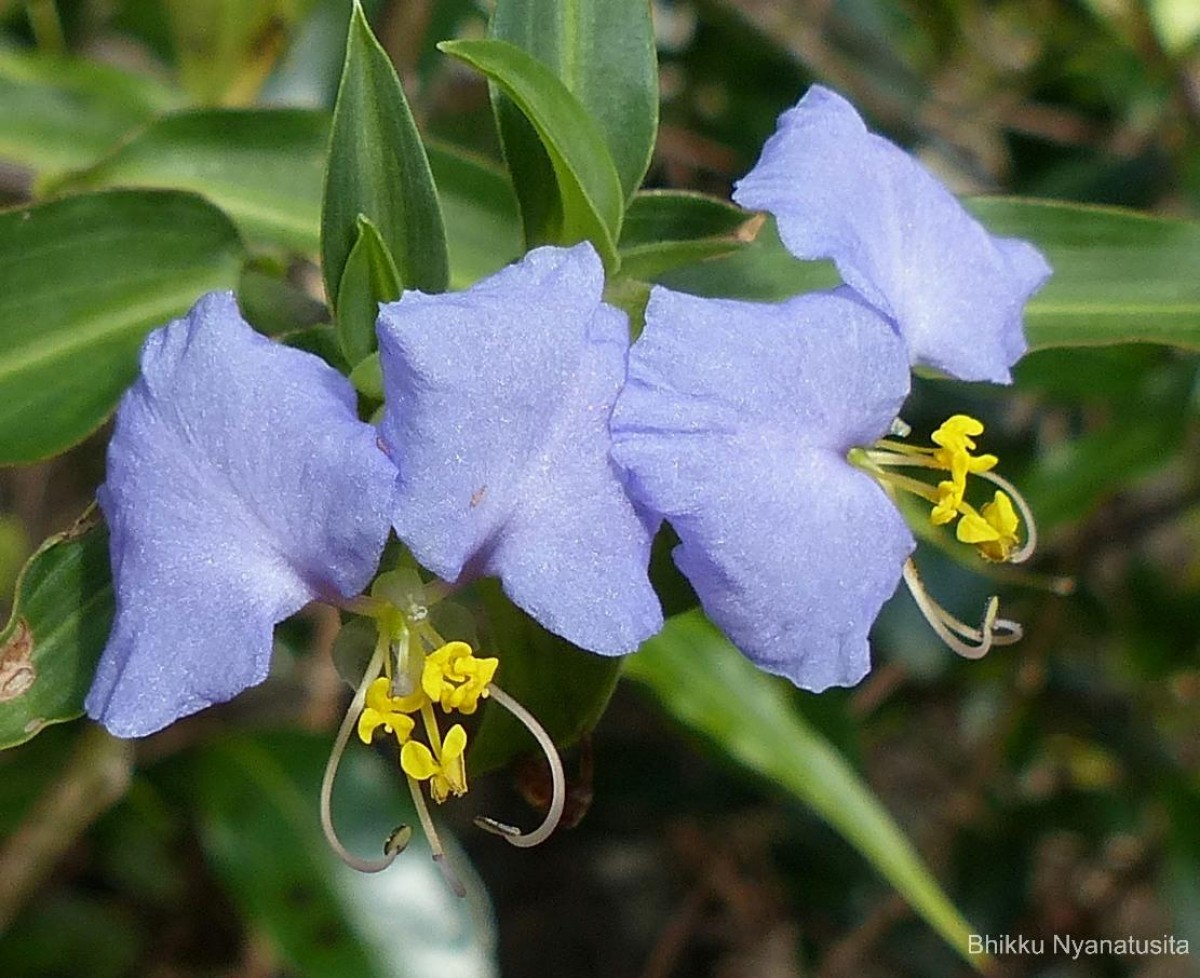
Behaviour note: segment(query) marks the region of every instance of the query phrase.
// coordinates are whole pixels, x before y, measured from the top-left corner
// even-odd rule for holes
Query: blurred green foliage
[[[577,829],[526,855],[472,832],[465,811],[441,811],[495,904],[496,935],[482,888],[457,906],[420,850],[379,879],[343,878],[318,840],[314,797],[342,690],[325,660],[332,624],[317,613],[279,629],[278,666],[267,685],[124,752],[83,724],[56,727],[0,758],[0,975],[410,974],[943,976],[969,971],[847,843],[796,801],[796,788],[769,763],[748,761],[712,715],[688,718],[700,691],[621,684],[598,729],[567,757]],[[1027,639],[978,663],[952,660],[903,596],[890,603],[875,630],[876,669],[858,689],[816,697],[772,685],[772,705],[837,747],[880,798],[961,912],[980,933],[1073,938],[1176,935],[1200,950],[1200,442],[1195,359],[1164,329],[1149,343],[1035,351],[1020,364],[1013,389],[919,379],[904,415],[919,436],[959,410],[980,416],[1006,473],[1025,489],[1045,531],[1039,558],[1028,571],[967,565],[932,539],[919,554],[925,580],[968,618],[994,590]],[[794,0],[660,0],[654,4],[662,120],[647,179],[654,188],[725,193],[754,160],[776,117],[815,79],[844,90],[878,129],[913,149],[962,194],[1003,193],[1141,208],[1163,218],[1200,218],[1200,21],[1190,0]],[[70,212],[62,281],[85,263],[111,265],[114,343],[220,281],[257,303],[272,332],[309,325],[301,342],[342,355],[315,300],[321,175],[351,9],[343,0],[8,0],[0,19],[0,202],[68,211],[79,206],[45,197],[130,183],[204,195],[171,194],[181,221],[210,222],[212,238],[177,297],[142,273],[175,255],[168,242],[145,257],[107,253],[98,232],[149,196],[130,191],[98,218]],[[452,286],[471,282],[519,253],[517,198],[504,177],[485,84],[434,45],[483,36],[486,11],[468,0],[364,3],[411,104],[428,149],[444,215]],[[1195,315],[1195,225],[1172,223],[1145,241],[1092,224],[1061,225],[1042,225],[1079,272],[1051,285],[1029,321],[1037,339],[1062,288],[1074,330],[1129,329],[1159,314]],[[685,253],[643,252],[634,217],[665,229],[671,205],[649,200],[629,212],[618,250],[674,285],[768,295],[805,286],[767,231],[725,264],[678,268],[732,249],[726,214],[688,232]],[[61,459],[0,473],[0,580],[9,594],[21,562],[43,537],[72,525],[101,477],[102,439],[92,438]],[[338,783],[338,810],[351,846],[366,853],[403,813],[393,766],[359,749]],[[113,368],[103,404],[79,404],[70,371],[111,371],[103,362],[64,363],[45,405],[5,380],[3,417],[24,437],[23,412],[75,411],[79,436],[96,427],[128,376]],[[1008,960],[1005,975],[1195,975],[1195,959],[1059,958]],[[471,811],[510,806],[521,820],[544,787],[538,767],[520,763],[473,786]],[[1091,310],[1123,285],[1141,285],[1137,310]],[[62,446],[24,445],[13,436],[5,460],[41,457]],[[68,296],[47,326],[68,329],[79,311]],[[0,305],[32,301],[29,291],[0,283]],[[630,667],[642,685],[654,671],[653,651]]]

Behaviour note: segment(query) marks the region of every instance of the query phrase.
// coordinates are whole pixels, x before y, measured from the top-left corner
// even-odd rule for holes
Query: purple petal
[[[387,403],[381,431],[399,470],[394,526],[420,562],[448,581],[486,574],[498,576],[512,599],[551,630],[582,647],[605,654],[626,653],[661,627],[661,611],[646,574],[652,533],[629,500],[609,455],[608,417],[624,374],[628,334],[624,315],[602,304],[603,271],[590,245],[569,249],[543,248],[463,293],[431,296],[412,291],[381,310],[378,327]]]
[[[109,524],[117,609],[115,625],[86,702],[87,712],[118,736],[142,736],[264,680],[269,666],[273,625],[315,598],[350,597],[360,592],[374,573],[387,535],[395,469],[376,445],[375,429],[357,420],[354,392],[346,380],[314,356],[269,342],[244,323],[231,294],[214,292],[201,299],[186,317],[150,334],[141,353],[142,376],[122,399],[108,455],[108,478],[97,494]]]
[[[648,305],[646,330],[630,353],[629,379],[613,414],[614,458],[629,471],[631,494],[649,509],[671,521],[682,542],[675,555],[713,621],[758,665],[813,691],[857,682],[868,669],[867,633],[881,606],[894,590],[913,541],[900,515],[876,483],[845,460],[849,449],[885,435],[908,389],[908,368],[902,345],[882,317],[843,293],[813,293],[776,306],[701,299],[656,288]]]
[[[869,131],[848,101],[828,90],[814,85],[796,107],[784,113],[755,167],[738,184],[733,198],[743,206],[773,213],[785,245],[799,259],[833,258],[846,283],[894,321],[910,352],[910,358],[966,380],[1011,381],[1010,368],[1026,349],[1021,316],[1027,299],[1047,280],[1051,270],[1038,251],[1025,242],[994,237],[969,215],[939,181],[903,150]]]

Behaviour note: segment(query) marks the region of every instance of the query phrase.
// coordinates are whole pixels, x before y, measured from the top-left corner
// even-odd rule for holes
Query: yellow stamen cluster
[[[1008,496],[1004,492],[997,490],[992,501],[984,505],[978,513],[966,512],[960,520],[956,530],[957,537],[960,541],[974,545],[986,559],[1001,562],[1008,560],[1017,542],[1017,531],[1019,527],[1019,519]]]
[[[339,729],[321,784],[321,826],[330,847],[350,867],[370,874],[387,868],[405,847],[413,831],[403,824],[387,835],[382,858],[364,858],[349,851],[340,840],[333,822],[332,802],[338,764],[355,729],[361,741],[370,744],[382,728],[399,745],[399,759],[435,863],[441,868],[451,889],[460,897],[467,893],[447,859],[419,783],[427,782],[431,797],[438,803],[467,792],[465,757],[468,738],[463,726],[454,722],[442,737],[434,705],[440,705],[442,713],[475,714],[481,699],[490,698],[525,726],[546,755],[552,786],[551,802],[540,826],[529,832],[480,815],[475,823],[520,848],[536,846],[549,837],[562,818],[567,793],[562,763],[552,739],[528,710],[493,682],[499,660],[477,657],[466,641],[447,641],[438,630],[440,626],[460,636],[474,632],[469,611],[444,601],[450,587],[438,581],[425,583],[412,566],[386,571],[375,580],[370,593],[353,600],[347,609],[374,621],[376,633],[375,649]],[[439,625],[435,625],[429,607],[437,602]],[[362,634],[347,633],[356,643]],[[416,739],[418,724],[424,736]]]
[[[929,520],[935,527],[956,523],[957,540],[975,547],[984,560],[1019,563],[1032,556],[1036,543],[1036,529],[1032,514],[1017,489],[993,470],[999,460],[992,454],[975,454],[977,438],[985,428],[977,419],[961,414],[950,417],[930,436],[934,446],[913,445],[903,440],[910,432],[906,424],[893,424],[893,438],[880,439],[871,447],[851,450],[847,460],[868,472],[893,497],[899,490],[926,500],[931,506]],[[990,598],[978,627],[963,622],[937,603],[927,592],[911,559],[904,562],[903,577],[917,604],[936,633],[951,649],[968,658],[980,658],[994,646],[1013,644],[1023,633],[1018,623],[998,616],[998,598]],[[974,475],[998,487],[990,501],[977,510],[965,500],[968,477]],[[934,486],[930,481],[908,475],[908,471],[923,469],[950,474]],[[1018,547],[1018,531],[1025,522],[1026,542]]]
[[[985,430],[983,424],[970,416],[958,414],[949,418],[932,434],[931,439],[937,448],[917,446],[890,440],[882,441],[865,455],[877,468],[877,476],[883,481],[926,498],[932,505],[930,520],[936,526],[948,525],[957,520],[956,535],[958,540],[974,546],[985,559],[1000,562],[1010,560],[1017,547],[1020,522],[1009,495],[997,489],[992,500],[977,510],[965,500],[968,476],[988,473],[998,464],[997,456],[990,454],[972,454],[977,447],[975,439]],[[935,486],[887,471],[892,466],[915,466],[945,471],[950,475]],[[992,481],[1008,485],[996,476],[984,476]]]
[[[951,479],[940,482],[937,487],[938,498],[931,514],[933,525],[944,525],[951,522],[959,515],[964,502],[967,474],[990,471],[999,461],[993,454],[974,456],[970,452],[977,447],[973,437],[983,433],[983,424],[967,415],[953,415],[931,435],[931,440],[940,447],[930,454],[936,466],[951,473]]]
[[[944,526],[960,516],[955,535],[962,542],[976,546],[983,557],[994,561],[1006,561],[1016,546],[1019,521],[1007,495],[998,489],[992,501],[977,511],[964,500],[967,475],[990,471],[998,463],[997,457],[991,454],[973,455],[972,451],[977,447],[973,438],[983,433],[984,427],[977,419],[962,414],[952,416],[931,435],[931,440],[940,447],[933,451],[931,457],[938,467],[950,472],[951,479],[940,482],[937,487],[937,500],[931,512],[931,523]]]
[[[473,655],[471,647],[466,642],[449,642],[426,657],[421,680],[422,689],[432,701],[440,703],[444,712],[457,711],[469,716],[476,711],[479,699],[487,696],[487,688],[494,676],[498,665],[498,658],[479,659]]]
[[[447,642],[424,657],[419,687],[406,695],[393,695],[391,678],[382,675],[371,683],[357,727],[359,738],[369,744],[379,728],[394,736],[401,748],[400,763],[405,773],[417,781],[429,781],[432,798],[441,804],[451,795],[462,796],[467,790],[465,759],[467,736],[461,725],[453,724],[442,739],[433,708],[434,703],[440,704],[444,713],[456,711],[468,715],[477,711],[479,699],[489,696],[488,687],[498,667],[497,658],[478,658],[466,642]],[[412,738],[416,724],[411,714],[420,714],[428,745]]]

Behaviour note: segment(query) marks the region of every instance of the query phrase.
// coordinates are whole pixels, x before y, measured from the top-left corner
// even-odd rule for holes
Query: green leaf
[[[1192,408],[1197,371],[1194,362],[1169,363],[1145,377],[1137,401],[1123,406],[1104,427],[1041,449],[1031,470],[1020,480],[1020,487],[1037,518],[1038,528],[1045,531],[1066,522],[1080,520],[1104,502],[1105,498],[1174,461],[1187,429],[1187,415]]]
[[[30,548],[24,522],[13,513],[0,513],[0,593],[8,594],[15,584]]]
[[[1114,208],[996,198],[965,200],[965,205],[995,234],[1027,238],[1043,250],[1054,270],[1052,278],[1026,305],[1026,335],[1032,348],[1150,342],[1200,349],[1200,222],[1162,218]],[[790,257],[769,222],[754,243],[729,256],[653,274],[656,281],[691,294],[771,301],[839,283],[839,278],[828,262],[800,262]]]
[[[544,218],[545,224],[531,228],[528,214],[524,215],[528,244],[570,244],[590,240],[611,270],[617,264],[615,242],[619,236],[624,207],[623,190],[604,137],[586,111],[550,69],[516,46],[497,40],[442,42],[439,49],[477,68],[495,82],[531,122],[550,158],[561,204],[560,213]]]
[[[245,319],[259,332],[273,336],[328,322],[329,314],[325,305],[312,298],[301,286],[292,283],[286,279],[287,267],[279,267],[266,259],[261,258],[248,264],[243,269],[237,290],[238,302]]]
[[[648,0],[499,0],[491,18],[490,35],[519,47],[549,68],[597,124],[612,158],[626,201],[632,198],[649,166],[658,124],[658,79],[654,33]],[[547,160],[534,131],[512,104],[502,97],[497,102],[497,116],[504,149],[524,212],[535,212],[547,195]]]
[[[203,195],[227,212],[251,239],[310,254],[318,252],[321,185],[329,128],[326,114],[304,110],[201,110],[166,116],[146,127],[112,156],[87,171],[70,175],[52,188],[57,193],[117,186],[157,187],[193,191]]]
[[[374,224],[360,213],[357,220],[358,236],[344,267],[337,304],[337,326],[342,348],[348,362],[355,366],[376,349],[375,323],[380,302],[392,302],[400,297],[401,285],[394,261]]]
[[[1178,358],[1170,348],[1152,344],[1124,344],[1109,346],[1041,349],[1026,356],[1014,367],[1015,383],[1023,393],[1036,393],[1042,401],[1074,408],[1084,405],[1100,406],[1122,411],[1137,404],[1145,395],[1148,378],[1165,365]]]
[[[768,219],[751,243],[729,255],[673,268],[654,274],[653,280],[675,290],[701,296],[731,298],[763,302],[775,302],[805,292],[834,287],[842,282],[831,261],[798,261],[787,252],[778,235],[774,221]]]
[[[517,204],[511,184],[503,172],[486,161],[441,144],[429,143],[427,149],[445,220],[450,261],[452,288],[461,289],[494,272],[520,257],[522,250]]]
[[[0,157],[46,174],[90,165],[112,149],[121,138],[162,111],[176,106],[182,95],[147,78],[102,64],[0,49],[0,138]]]
[[[177,113],[150,124],[111,157],[88,170],[71,174],[54,183],[55,192],[118,185],[138,185],[195,191],[215,202],[235,220],[245,235],[257,241],[315,255],[319,252],[322,179],[329,144],[330,116],[324,111],[292,109],[266,110],[201,110]],[[511,185],[503,171],[485,161],[443,144],[432,144],[426,149],[443,211],[451,269],[451,284],[461,289],[521,256],[518,212]],[[0,141],[5,119],[0,115]]]
[[[1163,218],[1115,208],[997,198],[966,201],[972,211],[993,233],[1026,238],[1042,249],[1054,270],[1052,278],[1030,302],[1026,311],[1026,331],[1031,347],[1111,344],[1132,341],[1164,343],[1200,349],[1200,222]]]
[[[210,745],[180,773],[200,820],[200,840],[215,871],[251,923],[266,933],[294,973],[314,978],[362,978],[442,974],[481,974],[493,968],[494,950],[487,897],[462,854],[452,847],[448,855],[452,867],[468,887],[467,900],[458,899],[447,887],[420,832],[411,801],[395,787],[399,780],[379,755],[355,743],[344,758],[335,788],[334,817],[344,843],[353,851],[370,857],[380,853],[385,836],[401,821],[415,828],[410,846],[388,870],[376,875],[360,874],[339,863],[323,840],[318,819],[319,787],[331,739],[294,734],[227,738]]]
[[[626,675],[650,688],[668,712],[685,725],[708,738],[730,758],[807,804],[857,848],[949,944],[974,964],[967,952],[970,925],[958,914],[912,846],[871,791],[839,753],[792,708],[781,680],[763,674],[733,647],[697,610],[671,617],[663,631],[627,660]]]
[[[312,354],[324,360],[330,367],[347,376],[351,373],[352,366],[345,359],[339,334],[333,325],[326,323],[319,323],[282,334],[280,338],[286,345]]]
[[[0,465],[32,461],[59,453],[84,438],[104,420],[137,372],[136,354],[147,331],[186,311],[203,292],[232,288],[237,285],[243,254],[237,231],[223,213],[195,195],[163,191],[111,191],[65,199],[0,213],[0,384],[6,393],[0,406]]]
[[[570,746],[595,726],[608,703],[620,671],[621,658],[591,654],[549,632],[509,601],[494,580],[480,582],[479,586],[496,653],[501,661],[495,682],[529,710],[561,748]],[[483,720],[469,750],[468,769],[475,776],[504,764],[517,755],[539,750],[526,729],[505,710],[489,703],[483,713]]]
[[[382,370],[379,355],[375,351],[358,362],[349,375],[349,379],[357,391],[365,397],[377,402],[383,402],[385,398],[383,386]]]
[[[0,636],[0,749],[27,742],[47,725],[78,718],[109,633],[114,609],[106,531],[96,515],[82,519],[70,531],[47,539],[25,566],[17,586],[12,616]]]
[[[656,190],[636,194],[625,217],[620,244],[622,273],[633,278],[653,280],[670,270],[733,254],[752,243],[763,226],[763,219],[717,198],[693,192]]]
[[[345,64],[333,118],[329,160],[325,179],[321,229],[322,261],[328,297],[339,297],[342,272],[358,237],[357,216],[364,215],[374,223],[392,255],[403,286],[430,292],[442,292],[448,284],[448,261],[442,215],[429,163],[395,70],[370,28],[357,1],[350,25]]]
[[[741,237],[752,241],[762,218],[720,198],[692,191],[648,190],[637,194],[630,203],[623,225],[620,246],[624,250],[670,241],[690,241],[698,239]]]

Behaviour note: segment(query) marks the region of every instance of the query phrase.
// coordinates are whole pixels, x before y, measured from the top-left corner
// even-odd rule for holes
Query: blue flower
[[[637,512],[610,457],[609,415],[625,373],[629,333],[625,315],[600,301],[604,282],[601,263],[589,244],[568,249],[542,248],[463,293],[433,295],[409,291],[397,302],[382,307],[377,327],[387,402],[380,432],[399,471],[394,528],[422,564],[450,583],[487,575],[499,577],[508,596],[550,630],[587,649],[604,654],[628,653],[662,626],[661,610],[646,573],[650,544],[656,524]]]
[[[886,321],[848,289],[805,295],[777,305],[696,298],[656,287],[646,310],[646,328],[630,353],[628,378],[612,417],[613,457],[628,470],[631,495],[654,513],[669,520],[681,539],[674,560],[692,583],[709,617],[759,666],[814,691],[857,682],[869,670],[868,631],[883,602],[893,593],[914,543],[903,519],[876,480],[846,460],[850,451],[886,435],[909,388],[908,362],[902,343]]]
[[[800,259],[833,258],[845,282],[890,319],[908,346],[910,358],[965,380],[1011,381],[1009,368],[1026,350],[1021,321],[1024,304],[1051,273],[1041,253],[1024,241],[992,236],[966,212],[944,186],[907,153],[867,129],[850,103],[823,87],[813,86],[796,107],[784,113],[754,168],[738,184],[733,198],[745,207],[773,213],[786,247]]]
[[[346,380],[314,356],[267,341],[244,322],[230,293],[203,296],[187,316],[149,334],[141,354],[141,376],[122,400],[108,454],[107,480],[97,494],[111,530],[111,555],[116,597],[116,621],[86,701],[87,713],[120,737],[142,736],[264,680],[269,667],[273,625],[315,598],[335,601],[357,595],[374,574],[388,530],[395,469],[376,444],[376,431],[357,419],[355,394]]]

